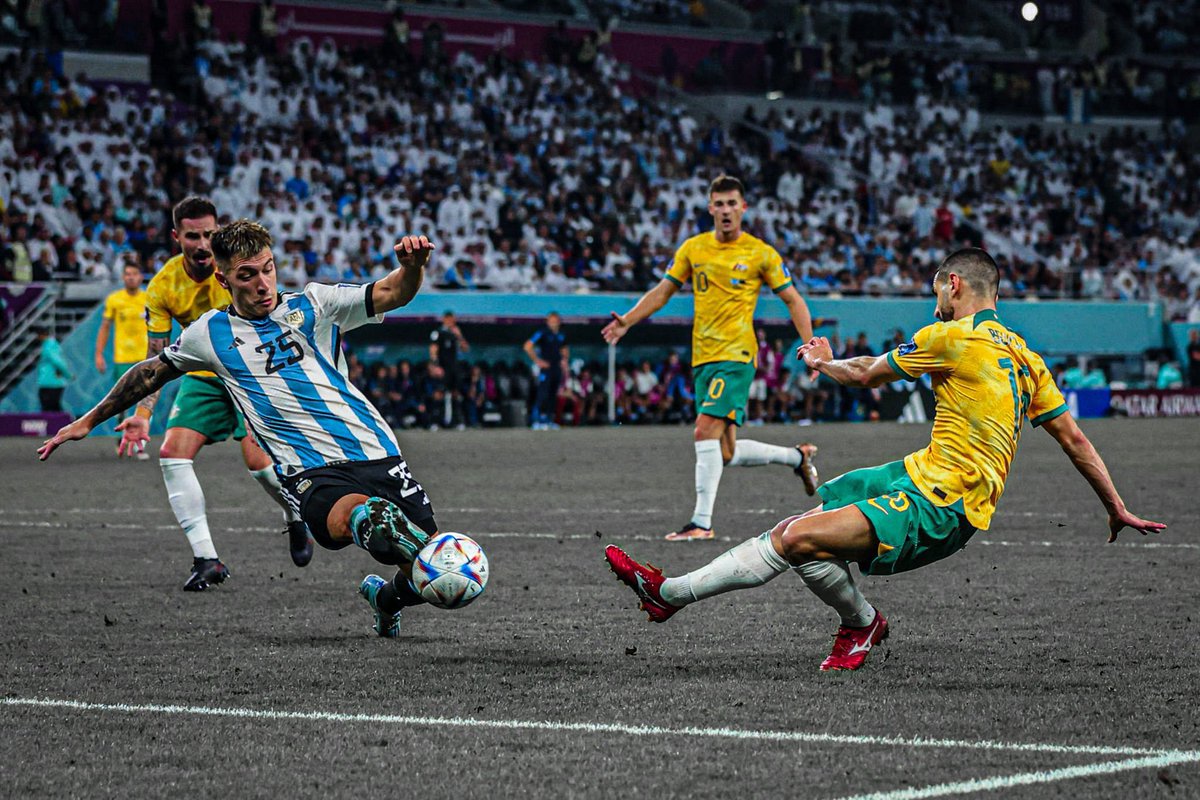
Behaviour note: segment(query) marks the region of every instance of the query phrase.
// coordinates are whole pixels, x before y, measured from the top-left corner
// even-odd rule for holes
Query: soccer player
[[[890,575],[927,565],[962,549],[977,530],[987,530],[1004,486],[1026,420],[1052,435],[1098,496],[1108,513],[1109,543],[1127,526],[1144,534],[1161,531],[1167,526],[1140,518],[1126,508],[1099,454],[1076,424],[1041,357],[1004,325],[995,312],[999,273],[990,255],[971,247],[951,254],[941,263],[933,282],[938,320],[886,355],[834,360],[828,340],[816,337],[798,349],[807,365],[845,386],[865,388],[931,373],[937,406],[930,445],[898,462],[848,472],[820,487],[821,505],[803,515],[786,518],[769,531],[741,543],[707,565],[680,577],[666,579],[658,569],[637,563],[615,545],[606,549],[606,559],[619,578],[637,593],[651,621],[664,622],[685,605],[725,592],[762,585],[788,569],[795,569],[809,588],[842,618],[831,654],[820,665],[821,671],[861,668],[872,648],[888,634],[888,621],[867,601],[854,582],[847,562],[857,562],[863,575]]]
[[[565,377],[568,373],[569,351],[565,337],[561,330],[561,316],[552,310],[546,317],[545,324],[524,343],[523,349],[537,370],[537,388],[532,416],[532,430],[558,429],[558,425],[555,421],[558,394]]]
[[[717,491],[724,466],[788,465],[801,477],[809,495],[814,493],[819,479],[813,461],[817,448],[808,442],[791,448],[749,440],[738,440],[736,430],[744,421],[750,386],[755,374],[758,342],[752,323],[760,289],[764,283],[786,304],[792,323],[803,342],[812,337],[812,321],[807,305],[796,289],[780,256],[772,247],[742,230],[742,218],[748,207],[740,180],[722,175],[710,184],[708,209],[714,220],[715,230],[688,239],[679,248],[665,277],[622,316],[615,312],[601,333],[609,344],[619,341],[632,326],[656,313],[690,278],[695,299],[692,351],[697,416],[694,431],[696,500],[691,520],[681,528],[666,535],[668,541],[714,539],[712,517]]]
[[[183,378],[168,418],[164,439],[159,452],[161,469],[172,509],[193,550],[192,572],[182,588],[186,591],[202,591],[227,579],[229,571],[219,558],[208,526],[204,494],[194,470],[194,460],[203,446],[233,438],[240,442],[245,465],[252,476],[283,510],[291,558],[298,567],[308,565],[313,553],[309,534],[300,518],[284,496],[270,459],[246,432],[243,419],[225,387],[212,371],[198,371]],[[211,309],[226,307],[231,297],[215,273],[210,240],[217,227],[217,210],[209,199],[194,196],[183,199],[173,208],[173,237],[182,251],[166,262],[161,271],[151,279],[146,292],[146,313],[148,332],[147,356],[153,357],[164,351],[175,320],[185,329]],[[118,450],[129,453],[142,449],[149,438],[149,424],[158,396],[156,391],[142,400],[134,415],[117,427],[124,432]]]
[[[406,236],[394,248],[402,265],[384,278],[367,286],[309,284],[302,293],[278,293],[271,235],[260,224],[241,219],[218,230],[210,239],[218,283],[232,295],[229,307],[207,312],[189,325],[174,344],[133,367],[93,410],[59,431],[38,450],[43,461],[64,441],[79,439],[123,407],[157,391],[186,372],[212,371],[222,380],[284,480],[285,491],[321,546],[337,550],[355,543],[379,561],[399,568],[392,581],[368,574],[358,589],[375,613],[375,629],[380,637],[398,636],[401,608],[423,602],[407,580],[414,557],[438,528],[429,499],[404,460],[391,429],[379,413],[339,370],[341,335],[364,324],[381,321],[383,313],[408,303],[422,284],[424,267],[434,247],[424,236]]]
[[[102,322],[98,332],[95,348],[95,366],[100,375],[108,372],[105,351],[111,333],[113,337],[113,378],[114,382],[146,355],[147,330],[145,310],[146,294],[142,289],[143,276],[140,266],[134,261],[127,261],[123,267],[122,274],[123,288],[112,292],[105,300]],[[140,460],[147,460],[150,455],[140,448],[135,455]],[[119,420],[124,418],[126,409],[119,413]]]

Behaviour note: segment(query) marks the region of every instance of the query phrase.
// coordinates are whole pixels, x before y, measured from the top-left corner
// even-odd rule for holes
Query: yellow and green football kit
[[[819,488],[826,510],[855,504],[871,522],[879,542],[879,553],[862,569],[871,574],[888,574],[918,567],[947,556],[962,548],[976,530],[987,530],[1006,481],[1026,418],[1036,427],[1066,412],[1067,404],[1040,356],[1028,348],[1022,337],[1006,328],[990,308],[959,320],[927,326],[886,356],[894,372],[910,381],[930,373],[937,405],[930,445],[896,463],[850,472]]]
[[[111,322],[113,337],[113,360],[122,374],[132,365],[145,359],[147,354],[146,339],[147,330],[146,317],[146,293],[140,288],[132,295],[123,288],[112,293],[105,300],[103,318]]]
[[[698,413],[726,419],[739,425],[743,422],[750,384],[754,376],[758,347],[753,321],[760,289],[765,283],[776,295],[793,284],[777,250],[751,235],[743,232],[734,242],[720,243],[713,232],[708,232],[688,239],[679,248],[665,278],[681,288],[690,279],[694,296],[694,317],[692,343],[692,360]]]
[[[214,274],[197,283],[185,270],[183,256],[179,254],[168,260],[161,271],[150,282],[146,291],[146,310],[147,332],[150,337],[170,338],[173,321],[185,328],[209,310],[228,306],[232,302],[229,293],[218,283]],[[202,433],[213,443],[232,437],[236,439],[244,438],[246,434],[243,420],[224,386],[213,372],[197,371],[183,377],[168,419],[168,427],[186,428]]]

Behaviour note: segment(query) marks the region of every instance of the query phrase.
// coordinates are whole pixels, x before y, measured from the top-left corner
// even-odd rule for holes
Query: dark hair
[[[179,230],[181,221],[185,219],[199,219],[209,216],[217,219],[217,211],[214,203],[207,198],[199,196],[188,196],[175,205],[172,211],[172,219],[175,230]]]
[[[709,191],[709,195],[721,192],[736,191],[745,199],[745,192],[742,182],[738,179],[729,175],[721,174],[710,183]]]
[[[959,275],[974,293],[985,299],[991,299],[997,297],[999,282],[999,270],[993,258],[985,251],[979,248],[971,247],[957,250],[946,257],[939,266],[938,274],[947,274],[951,272]]]
[[[239,219],[220,228],[212,237],[212,251],[217,264],[222,270],[226,269],[234,258],[251,258],[258,255],[262,250],[272,246],[273,240],[268,230],[258,223],[247,219]]]

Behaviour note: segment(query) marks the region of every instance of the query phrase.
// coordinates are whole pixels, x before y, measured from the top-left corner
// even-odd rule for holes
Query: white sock
[[[298,509],[295,509],[282,493],[280,483],[273,467],[268,467],[256,471],[250,470],[250,474],[275,501],[283,509],[286,522],[290,523],[301,520]]]
[[[847,562],[841,561],[812,561],[794,568],[809,589],[819,598],[838,613],[843,624],[852,627],[862,627],[872,624],[877,613],[856,586]]]
[[[161,458],[160,464],[172,509],[190,544],[196,558],[218,558],[210,533],[206,517],[204,495],[194,471],[193,459]]]
[[[770,538],[770,531],[748,540],[722,554],[708,564],[681,577],[667,579],[660,588],[661,597],[673,605],[680,606],[716,595],[735,590],[760,586],[788,570],[790,566],[775,550]]]
[[[783,464],[793,467],[799,466],[801,462],[801,454],[796,448],[773,445],[752,440],[736,440],[733,458],[728,462],[728,466],[758,466],[770,464]]]
[[[696,502],[691,522],[704,528],[711,528],[713,508],[723,469],[723,461],[719,440],[705,440],[695,442],[696,461],[695,470]]]

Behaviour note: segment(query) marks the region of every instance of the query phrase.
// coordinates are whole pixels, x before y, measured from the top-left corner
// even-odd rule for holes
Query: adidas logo
[[[235,336],[231,344],[226,350],[231,350],[236,349],[246,343],[243,340]]]

